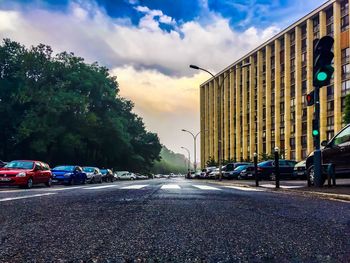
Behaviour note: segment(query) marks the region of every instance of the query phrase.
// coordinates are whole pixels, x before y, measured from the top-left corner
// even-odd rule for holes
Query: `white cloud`
[[[165,144],[172,145],[173,150],[178,151],[175,144],[183,144],[180,146],[192,147],[191,141],[177,136],[179,127],[199,129],[198,85],[209,77],[203,74],[193,75],[198,73],[189,69],[188,64],[197,64],[214,72],[219,71],[255,47],[275,34],[279,29],[275,27],[271,27],[261,30],[252,27],[243,32],[238,32],[229,27],[229,21],[212,12],[210,24],[203,25],[197,20],[180,24],[159,10],[152,10],[147,7],[139,6],[135,7],[143,16],[138,25],[132,25],[129,19],[112,19],[92,1],[75,1],[70,4],[67,13],[37,8],[0,11],[0,38],[10,38],[28,46],[43,43],[50,45],[56,51],[71,51],[91,62],[95,61],[113,68],[112,72],[117,74],[121,87],[122,94],[136,102],[136,110],[140,115],[145,117],[146,125],[153,130],[158,131],[161,139]],[[173,25],[174,30],[168,31],[162,30],[161,23]]]

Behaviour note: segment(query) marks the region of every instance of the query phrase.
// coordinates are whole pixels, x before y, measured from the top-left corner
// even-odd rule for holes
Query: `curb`
[[[232,183],[228,184],[223,182],[211,181],[206,181],[209,183],[213,183],[219,185],[224,185],[242,187],[257,189],[258,188],[264,189],[270,192],[276,192],[293,193],[297,193],[303,195],[312,195],[318,197],[330,199],[334,199],[338,200],[349,201],[350,203],[350,195],[344,194],[324,193],[325,192],[309,191],[292,189],[284,188],[280,188],[278,189],[265,187],[261,186],[257,187],[245,184],[238,184]]]

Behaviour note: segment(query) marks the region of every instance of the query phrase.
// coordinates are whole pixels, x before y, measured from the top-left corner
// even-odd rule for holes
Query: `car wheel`
[[[49,182],[47,182],[44,184],[48,187],[51,187],[52,185],[52,178],[50,177],[48,181]]]
[[[86,184],[86,178],[84,178],[81,183],[81,184],[85,185],[83,184]]]
[[[276,176],[275,173],[271,173],[269,176],[269,180],[274,181],[276,180]]]
[[[28,180],[25,188],[30,189],[31,189],[33,185],[33,181],[32,178],[29,178]]]
[[[99,182],[101,185],[103,182],[103,181],[102,176]]]
[[[71,178],[69,182],[69,185],[74,185],[75,184],[74,179],[75,178]]]
[[[134,180],[133,176],[132,178],[131,176],[131,180]]]

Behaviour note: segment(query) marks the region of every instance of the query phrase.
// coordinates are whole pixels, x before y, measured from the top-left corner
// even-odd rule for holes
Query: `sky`
[[[215,74],[232,63],[326,1],[318,0],[136,0],[0,0],[0,39],[9,38],[29,47],[41,43],[49,45],[57,52],[68,51],[82,57],[89,63],[97,61],[100,65],[107,66],[111,74],[116,76],[120,86],[120,95],[131,100],[135,103],[134,111],[144,119],[147,130],[158,133],[162,144],[175,152],[185,153],[181,147],[189,148],[193,158],[193,138],[180,130],[186,129],[195,133],[200,130],[199,113],[199,85],[210,77],[207,73],[190,69],[189,65],[194,64],[207,69]],[[197,160],[200,160],[199,151],[200,143],[198,139],[197,144]]]

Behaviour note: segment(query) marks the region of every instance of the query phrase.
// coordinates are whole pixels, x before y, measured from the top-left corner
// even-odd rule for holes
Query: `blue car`
[[[52,176],[53,174],[52,181],[54,183],[62,183],[67,185],[80,184],[85,184],[86,182],[87,176],[86,174],[80,166],[68,165],[64,165],[66,166],[58,166],[52,169]]]

